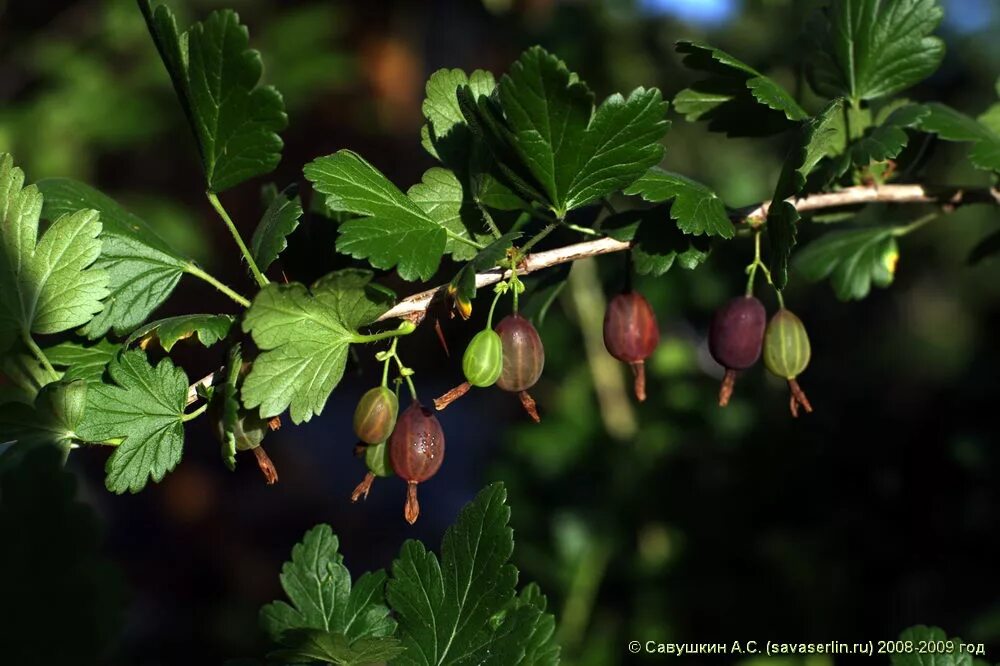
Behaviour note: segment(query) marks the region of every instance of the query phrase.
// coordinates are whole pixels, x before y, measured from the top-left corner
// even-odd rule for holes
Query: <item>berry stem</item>
[[[411,321],[407,320],[403,320],[397,328],[372,334],[363,334],[357,333],[352,336],[351,341],[355,343],[369,343],[391,338],[397,338],[411,333],[416,329],[416,325]]]
[[[806,395],[797,382],[795,378],[790,378],[788,382],[791,394],[790,399],[790,410],[794,418],[798,416],[798,406],[801,405],[807,413],[812,413],[813,409]]]
[[[208,404],[207,401],[194,411],[189,413],[184,414],[181,418],[181,422],[187,422],[192,420],[196,418],[206,411]]]
[[[540,423],[540,417],[537,410],[536,402],[526,390],[518,393],[521,403],[525,410],[534,422]]]
[[[375,479],[375,474],[369,471],[351,494],[351,502],[355,503],[360,499],[366,500],[372,485]]]
[[[498,302],[503,293],[502,291],[497,291],[491,305],[488,315],[487,325],[486,328],[488,329],[492,329],[492,321],[495,309]],[[514,289],[514,295],[515,303],[517,298],[517,293]],[[515,309],[516,312],[516,306]]]
[[[471,385],[468,381],[463,383],[450,390],[438,398],[434,400],[435,410],[440,411],[448,407],[451,403],[465,395],[471,388]]]
[[[726,369],[726,371],[720,388],[719,399],[719,406],[723,407],[727,406],[733,393],[736,379],[736,371],[732,369]]]
[[[255,280],[260,287],[266,286],[269,282],[259,269],[251,253],[244,242],[232,219],[223,206],[216,193],[209,191],[205,193],[209,201],[226,225],[247,263]]]
[[[774,289],[778,303],[780,308],[784,309],[783,293],[774,284],[770,270],[762,260],[761,255],[761,234],[760,230],[755,230],[754,237],[754,241],[755,249],[753,262],[747,267],[748,279],[745,295],[749,297],[753,296],[756,272],[759,268],[769,285]]]
[[[407,495],[404,511],[404,517],[409,524],[414,524],[419,517],[420,509],[417,494],[417,483],[413,481],[408,482]]]
[[[257,460],[258,466],[265,478],[267,485],[274,485],[278,480],[278,474],[276,468],[263,447],[259,445],[252,450]]]

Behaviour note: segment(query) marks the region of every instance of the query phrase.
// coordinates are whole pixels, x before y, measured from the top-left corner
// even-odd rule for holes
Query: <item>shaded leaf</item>
[[[65,452],[76,437],[76,430],[84,414],[87,396],[87,383],[83,380],[53,382],[41,388],[33,404],[11,403],[0,405],[0,443],[15,441],[22,447],[49,444],[56,446]]]
[[[273,263],[287,246],[287,238],[297,227],[304,211],[295,186],[291,186],[280,192],[275,192],[251,239],[251,253],[259,269],[263,272]]]
[[[924,131],[937,134],[942,140],[971,143],[970,161],[977,168],[1000,173],[1000,134],[972,118],[945,105],[937,103],[931,103],[926,105],[930,113],[921,119],[920,128]]]
[[[480,244],[489,243],[493,237],[486,231],[482,213],[476,205],[465,197],[462,184],[453,172],[439,167],[434,167],[425,172],[420,183],[413,185],[406,194],[433,221],[451,232],[446,242],[445,250],[457,261],[464,261],[473,258],[480,250],[460,239],[466,239]]]
[[[676,263],[686,269],[694,269],[707,259],[710,249],[707,237],[694,237],[686,235],[670,223],[670,214],[667,206],[658,206],[650,209],[628,211],[609,217],[604,224],[604,229],[608,236],[623,242],[632,242],[632,268],[637,274],[659,276],[665,274]]]
[[[918,126],[930,112],[923,104],[907,104],[893,110],[882,123],[871,129],[851,146],[851,158],[855,165],[866,166],[872,162],[879,162],[896,158],[908,143],[908,136],[904,129]]]
[[[840,230],[827,233],[803,248],[796,256],[795,267],[808,280],[813,282],[828,278],[840,300],[859,300],[867,297],[872,284],[885,288],[892,282],[899,255],[895,236],[897,227],[871,227],[862,229]]]
[[[512,614],[497,626],[493,619],[513,603],[517,571],[508,561],[513,549],[512,532],[508,526],[509,511],[505,504],[506,494],[503,484],[493,484],[480,492],[476,499],[461,511],[457,523],[448,529],[443,540],[440,561],[418,541],[407,541],[393,567],[387,591],[390,604],[397,614],[403,644],[407,651],[393,662],[402,665],[435,665],[475,663],[519,664],[532,640],[534,625],[524,621],[524,614]],[[537,607],[526,610],[537,619]]]
[[[288,634],[304,630],[316,630],[338,635],[346,650],[359,640],[391,636],[396,631],[396,624],[385,605],[385,571],[367,572],[351,587],[351,574],[343,564],[343,556],[338,552],[339,542],[329,525],[318,525],[306,533],[301,542],[292,547],[292,559],[281,568],[281,585],[291,602],[275,601],[263,607],[260,612],[261,627],[276,641],[291,646],[304,634]],[[316,638],[315,632],[307,635]]]
[[[676,221],[679,229],[686,234],[716,236],[731,238],[735,235],[735,228],[727,214],[725,205],[717,195],[707,187],[684,176],[654,167],[623,192],[628,195],[640,195],[644,200],[655,203],[672,201],[670,208],[670,217]]]
[[[284,642],[290,647],[270,652],[268,656],[272,659],[287,660],[296,663],[304,661],[319,661],[340,666],[368,666],[379,663],[384,663],[402,653],[403,649],[395,638],[390,637],[364,638],[351,642],[342,634],[317,630],[302,629],[286,632]]]
[[[915,651],[909,653],[901,652],[890,654],[890,661],[893,666],[973,666],[973,657],[969,652],[958,650],[958,644],[962,642],[959,638],[949,637],[945,631],[937,627],[929,627],[922,624],[905,629],[899,636],[900,641],[910,641],[915,645],[925,642],[933,643],[950,641],[955,644],[955,652],[950,652],[919,653]]]
[[[789,121],[805,120],[809,116],[787,91],[771,79],[725,52],[700,42],[679,41],[675,49],[685,56],[683,62],[689,68],[709,74],[708,78],[681,92],[674,99],[675,109],[686,116],[689,121],[706,120],[713,131],[723,131],[732,136],[756,136],[782,131],[790,126]]]
[[[57,368],[65,368],[62,378],[66,380],[81,379],[91,383],[97,383],[101,382],[107,366],[120,350],[122,346],[106,340],[100,340],[95,344],[88,346],[73,342],[67,341],[44,350],[45,355],[51,364]]]
[[[943,13],[935,0],[830,0],[830,4],[811,24],[808,32],[816,37],[815,49],[808,59],[810,81],[818,93],[831,97],[844,96],[856,103],[897,93],[926,78],[937,69],[944,55],[944,41],[930,35],[940,23]]]

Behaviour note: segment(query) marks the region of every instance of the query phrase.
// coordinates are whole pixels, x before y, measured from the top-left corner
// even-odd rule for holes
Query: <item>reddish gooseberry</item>
[[[754,365],[760,356],[766,322],[766,314],[763,304],[753,296],[741,296],[731,300],[716,311],[711,324],[709,334],[709,350],[715,360],[726,369],[719,396],[719,406],[726,406],[730,399],[735,383],[737,371],[742,371]]]
[[[604,317],[603,332],[605,345],[610,354],[618,360],[629,364],[634,374],[634,390],[638,400],[644,401],[646,397],[644,362],[654,351],[659,342],[659,331],[654,311],[646,299],[638,292],[630,291],[616,295],[609,304]]]
[[[394,392],[385,386],[379,386],[369,390],[361,397],[354,413],[353,424],[354,430],[359,439],[366,444],[377,444],[386,440],[394,427],[398,410],[398,400]]]
[[[431,478],[441,466],[445,451],[445,439],[441,426],[433,412],[423,407],[418,401],[415,401],[401,414],[389,439],[389,454],[392,466],[397,476],[407,482],[408,486],[404,515],[407,521],[412,525],[419,517],[419,505],[417,497],[417,485]]]

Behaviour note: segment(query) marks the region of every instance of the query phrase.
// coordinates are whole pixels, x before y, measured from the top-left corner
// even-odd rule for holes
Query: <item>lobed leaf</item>
[[[21,448],[47,444],[56,446],[67,452],[70,445],[77,437],[76,432],[84,413],[87,397],[87,383],[82,380],[53,382],[41,388],[32,405],[15,402],[0,405],[0,443],[15,441]]]
[[[131,350],[123,352],[109,364],[108,371],[112,382],[89,386],[86,411],[78,429],[79,438],[91,442],[105,442],[121,440],[105,465],[107,489],[117,493],[136,492],[144,488],[150,478],[157,482],[181,460],[184,436],[182,423],[186,405],[188,382],[184,371],[165,358],[155,367],[151,365],[142,351]]]
[[[170,295],[190,263],[180,256],[140,218],[130,213],[109,197],[89,186],[70,179],[56,178],[39,181],[38,185],[45,197],[42,216],[51,220],[86,208],[100,212],[102,226],[100,255],[93,266],[108,273],[110,294],[105,301],[105,307],[83,328],[82,333],[92,339],[103,337],[111,330],[120,335],[127,333],[145,321]]]
[[[657,203],[672,201],[670,208],[670,217],[677,222],[677,226],[684,234],[716,236],[729,239],[735,235],[735,228],[727,214],[725,205],[717,195],[707,187],[684,176],[654,167],[623,192],[627,195],[639,195],[646,201]]]
[[[920,120],[920,130],[936,134],[942,139],[950,141],[971,143],[970,161],[977,168],[1000,173],[1000,128],[993,128],[938,102],[925,105],[930,112]],[[986,121],[991,122],[989,116]]]
[[[753,136],[771,134],[788,128],[791,121],[801,121],[809,116],[785,89],[771,79],[727,53],[704,43],[691,41],[679,41],[676,46],[677,51],[685,56],[682,62],[691,69],[707,73],[709,77],[682,91],[674,99],[674,107],[690,121],[707,120],[712,131],[724,131],[731,136]]]
[[[475,257],[479,250],[476,246],[466,241],[481,245],[493,240],[492,236],[484,230],[483,214],[476,205],[465,198],[462,184],[454,172],[438,167],[434,167],[425,172],[420,183],[413,185],[406,194],[429,218],[449,232],[444,251],[448,253],[457,261],[466,261]]]
[[[303,214],[303,207],[294,185],[281,192],[275,192],[251,239],[251,251],[253,259],[263,273],[270,266],[287,246],[287,237],[296,229]]]
[[[631,242],[632,268],[639,275],[662,276],[676,264],[688,270],[696,268],[707,259],[710,248],[706,237],[693,237],[685,234],[672,225],[665,226],[669,214],[666,206],[658,206],[650,209],[626,211],[610,217],[605,221],[604,228],[608,236],[623,242]]]
[[[404,280],[427,280],[433,276],[446,249],[448,235],[445,227],[433,220],[412,200],[405,195],[381,173],[356,153],[343,149],[335,154],[316,159],[305,167],[304,173],[318,191],[327,196],[327,206],[334,211],[343,211],[362,216],[340,224],[337,250],[356,258],[365,259],[375,268],[390,269],[395,267]]]
[[[881,287],[888,287],[892,282],[899,254],[895,237],[896,227],[875,227],[829,232],[806,246],[796,255],[795,267],[808,280],[814,282],[829,278],[838,297],[842,300],[861,300],[867,296],[872,284]]]
[[[814,49],[808,60],[810,81],[818,93],[831,97],[846,97],[855,104],[900,92],[931,75],[941,63],[945,48],[942,40],[930,35],[942,20],[943,12],[935,0],[830,0],[830,4],[811,24],[808,32],[815,37]]]
[[[64,380],[82,379],[90,383],[101,383],[107,366],[121,349],[121,345],[113,343],[107,340],[99,340],[96,344],[87,346],[71,341],[64,342],[44,350],[45,356],[55,368],[65,368],[63,375]]]
[[[638,88],[626,98],[616,93],[594,110],[593,94],[563,62],[538,46],[525,51],[500,82],[498,91],[514,153],[541,186],[545,202],[559,218],[575,208],[582,207],[629,185],[662,158],[663,147],[659,142],[669,129],[669,122],[664,119],[667,106],[658,90]]]
[[[394,298],[392,293],[369,283],[373,274],[367,271],[349,269],[332,273],[320,279],[308,289],[300,283],[281,284],[271,283],[260,291],[244,317],[243,330],[251,335],[261,351],[242,386],[242,400],[247,408],[259,408],[263,419],[275,416],[290,408],[293,423],[300,423],[321,412],[329,395],[342,378],[350,343],[363,341],[356,329],[373,322],[388,309]]]
[[[275,641],[290,648],[279,652],[282,659],[295,657],[324,660],[345,666],[372,663],[364,659],[374,660],[394,657],[402,651],[393,635],[397,626],[384,602],[386,576],[383,571],[365,573],[352,587],[350,575],[338,550],[338,540],[328,525],[322,524],[310,529],[292,551],[292,559],[284,564],[280,578],[282,586],[292,605],[278,600],[265,606],[260,611],[260,625]]]
[[[59,216],[39,238],[39,221],[44,198],[35,185],[24,186],[24,173],[15,166],[10,154],[0,154],[0,351],[5,351],[16,338],[30,335],[59,333],[84,324],[105,307],[101,301],[108,295],[108,273],[94,264],[101,251],[99,212],[92,210],[81,210]]]
[[[448,529],[443,540],[440,561],[418,541],[407,541],[393,565],[386,596],[397,615],[405,653],[393,662],[401,665],[440,666],[471,663],[521,664],[529,647],[537,645],[535,636],[540,615],[537,607],[526,605],[518,612],[508,612],[514,602],[517,571],[508,561],[513,549],[512,532],[508,525],[509,511],[505,503],[506,493],[502,484],[494,484],[484,489],[460,514],[457,523]]]
[[[249,48],[248,29],[240,23],[238,14],[231,10],[214,11],[205,21],[196,23],[185,33],[179,33],[174,16],[166,5],[159,5],[153,10],[149,0],[138,0],[141,10],[197,141],[209,191],[221,192],[249,179],[272,171],[280,161],[283,144],[277,133],[286,127],[287,120],[281,95],[274,87],[258,85],[263,70],[260,54]]]
[[[229,315],[193,314],[165,318],[147,324],[134,331],[123,343],[126,347],[138,341],[143,350],[151,340],[156,339],[164,350],[169,353],[178,341],[195,336],[203,346],[210,347],[227,336],[236,318]]]

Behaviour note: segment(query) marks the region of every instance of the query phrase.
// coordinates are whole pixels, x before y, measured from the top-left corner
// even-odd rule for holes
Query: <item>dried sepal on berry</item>
[[[794,418],[798,416],[800,406],[808,413],[814,411],[805,393],[797,382],[797,378],[808,366],[811,356],[811,345],[804,324],[795,314],[783,308],[773,315],[767,326],[764,341],[764,362],[769,371],[779,377],[787,380],[790,390],[790,410]]]

